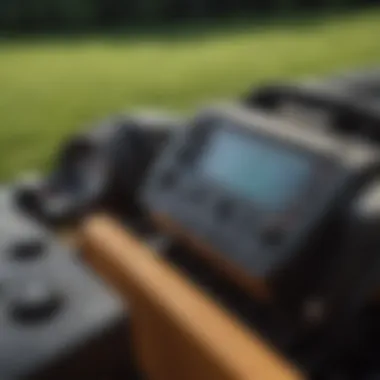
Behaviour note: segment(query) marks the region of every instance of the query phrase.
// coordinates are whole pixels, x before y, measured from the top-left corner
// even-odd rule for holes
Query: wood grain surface
[[[301,371],[282,357],[255,332],[245,326],[231,314],[198,288],[168,263],[157,255],[146,245],[114,220],[106,215],[94,215],[85,220],[77,233],[76,240],[83,252],[85,259],[128,301],[132,311],[132,323],[136,356],[141,367],[151,380],[298,380],[305,378]]]

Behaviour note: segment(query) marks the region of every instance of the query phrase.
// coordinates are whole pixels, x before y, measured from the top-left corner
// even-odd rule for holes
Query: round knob
[[[46,247],[46,243],[42,238],[38,237],[31,237],[17,241],[16,241],[11,245],[10,249],[10,253],[13,259],[21,261],[32,260],[39,258],[45,251]]]
[[[38,323],[47,321],[54,317],[54,316],[60,309],[62,305],[62,298],[59,293],[54,290],[47,283],[41,282],[33,282],[24,285],[16,291],[11,300],[10,313],[13,319],[17,322],[25,325]]]
[[[31,215],[35,217],[40,217],[41,198],[45,189],[46,184],[41,179],[38,175],[31,174],[25,176],[16,184],[13,190],[12,200],[15,206],[24,213]]]

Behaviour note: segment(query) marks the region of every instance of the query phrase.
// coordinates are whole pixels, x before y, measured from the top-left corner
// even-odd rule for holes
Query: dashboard
[[[363,183],[358,178],[365,177],[377,164],[379,158],[376,149],[310,130],[301,129],[254,110],[250,110],[234,105],[206,109],[198,115],[179,134],[170,140],[148,172],[147,179],[142,188],[142,203],[152,217],[167,230],[194,243],[206,257],[230,272],[236,281],[247,283],[249,288],[257,295],[270,294],[270,284],[280,272],[288,271],[293,262],[303,255],[309,241],[348,201]]]

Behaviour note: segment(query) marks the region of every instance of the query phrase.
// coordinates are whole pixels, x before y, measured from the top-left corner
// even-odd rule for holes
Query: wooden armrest
[[[79,229],[78,238],[86,260],[129,301],[132,309],[132,320],[137,358],[150,379],[169,380],[242,380],[248,379],[263,380],[298,380],[304,378],[300,371],[278,354],[258,336],[210,298],[163,259],[154,254],[152,250],[110,217],[103,215],[94,215],[85,220]]]

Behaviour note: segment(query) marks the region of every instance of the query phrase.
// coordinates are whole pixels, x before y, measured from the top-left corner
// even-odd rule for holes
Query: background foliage
[[[377,0],[0,0],[0,29],[17,32],[43,32],[79,29],[89,29],[144,24],[164,24],[183,21],[188,19],[219,18],[239,14],[250,15],[287,13],[328,9],[337,7],[346,8],[375,4]]]
[[[344,70],[373,66],[380,63],[380,8],[371,6],[368,10],[358,10],[359,1],[349,0],[257,0],[52,0],[0,0],[0,56],[0,182],[16,178],[24,171],[45,168],[61,143],[75,131],[110,114],[124,110],[149,107],[188,112],[215,98],[238,98],[253,87],[269,81],[335,73]],[[333,13],[332,6],[347,10]],[[319,10],[311,17],[310,7]],[[305,9],[310,16],[300,16]],[[104,32],[115,28],[115,33]]]

